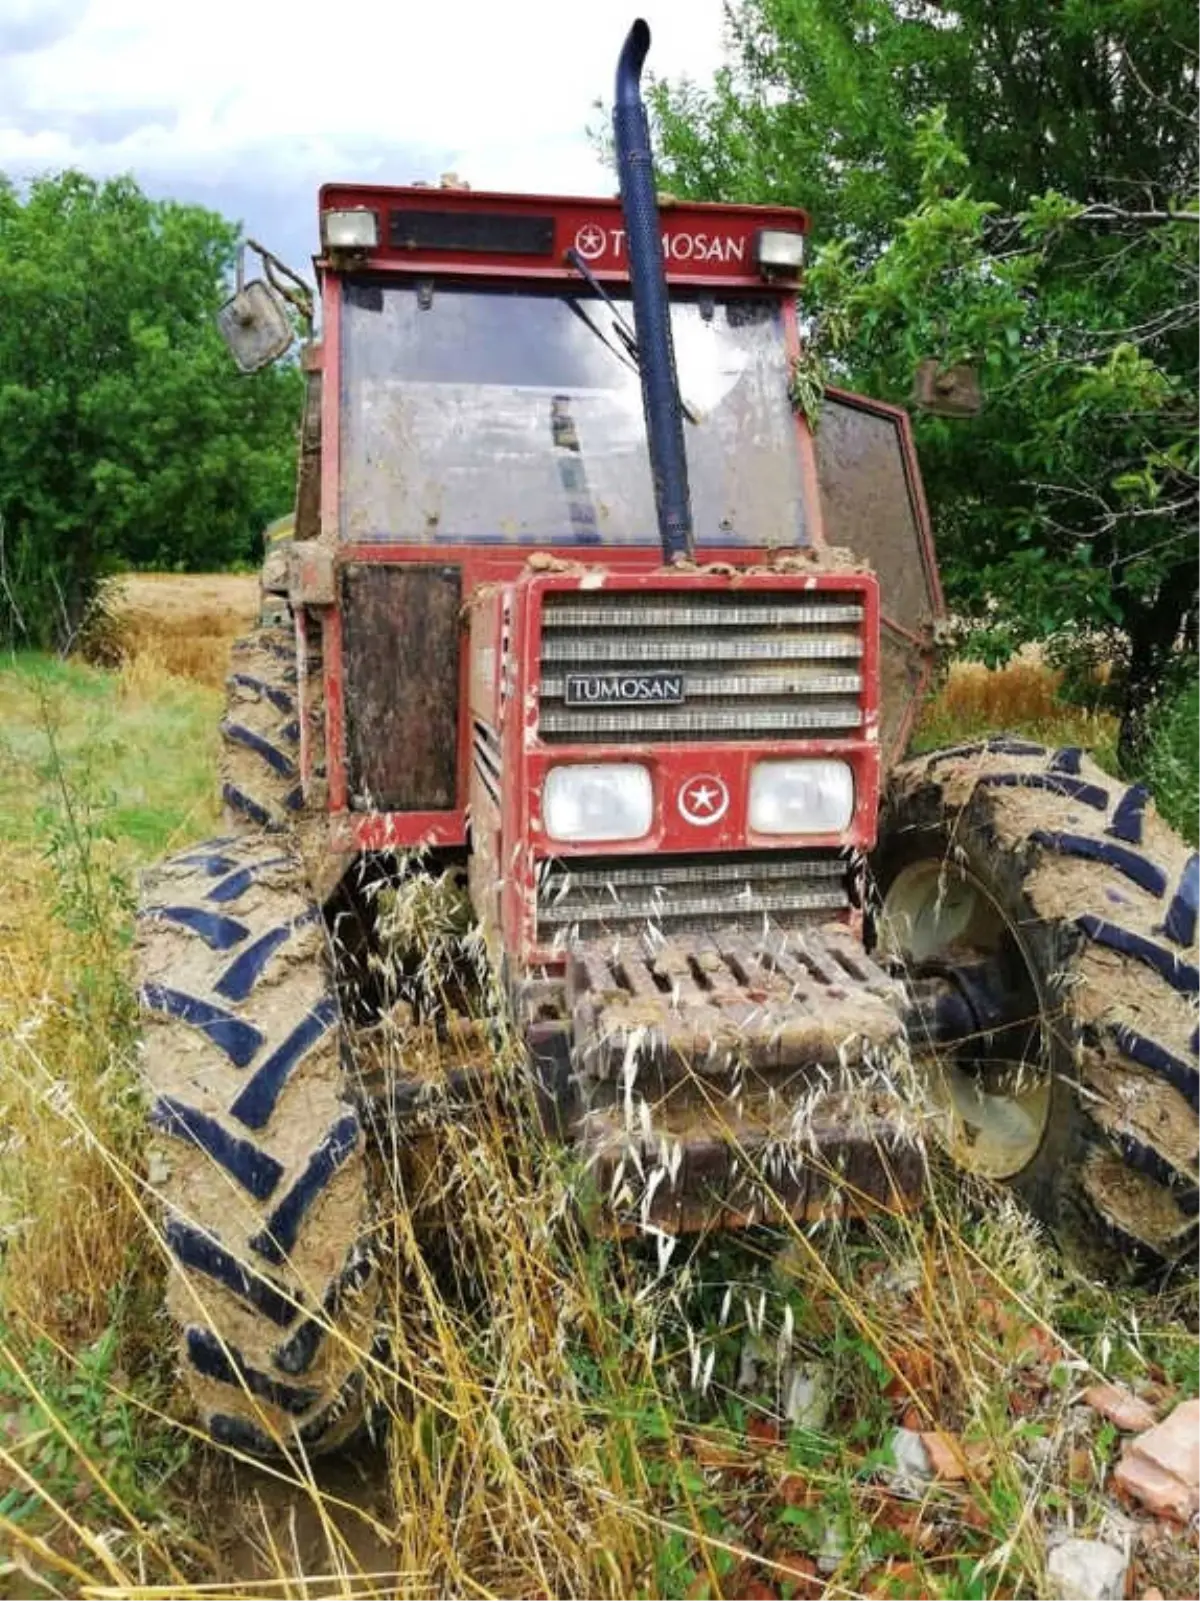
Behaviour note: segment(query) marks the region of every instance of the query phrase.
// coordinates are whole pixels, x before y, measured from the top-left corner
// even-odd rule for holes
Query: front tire
[[[897,768],[885,799],[874,872],[878,947],[915,975],[982,955],[1005,974],[1013,1016],[1027,1010],[1030,1025],[921,1059],[939,1116],[940,1135],[960,1167],[1009,1184],[1075,1262],[1107,1278],[1125,1277],[1131,1269],[1180,1264],[1195,1256],[1198,1190],[1196,991],[1197,856],[1160,820],[1144,789],[1113,781],[1075,748],[1052,752],[1019,738],[997,738],[926,755]]]
[[[343,1445],[364,1419],[367,1369],[379,1289],[371,1251],[365,1144],[359,1116],[347,1100],[339,1051],[340,1024],[321,913],[307,892],[302,865],[286,838],[261,835],[217,839],[182,851],[145,873],[136,948],[143,1016],[143,1069],[152,1100],[148,1180],[162,1211],[162,1234],[173,1264],[166,1303],[177,1333],[180,1368],[203,1426],[215,1443],[266,1458],[298,1447],[311,1456]]]

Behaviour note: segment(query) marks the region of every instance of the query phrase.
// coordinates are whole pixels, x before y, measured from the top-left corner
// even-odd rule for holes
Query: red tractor
[[[264,625],[235,649],[223,733],[226,836],[185,850],[146,875],[138,946],[153,1138],[149,1178],[163,1201],[182,1365],[211,1438],[252,1453],[336,1447],[358,1424],[382,1273],[371,1231],[370,1131],[400,1149],[433,1099],[469,1101],[489,1056],[441,1072],[395,1028],[387,1071],[369,1071],[361,1044],[382,1012],[446,1040],[462,1019],[432,1015],[380,956],[382,910],[413,881],[462,883],[508,1023],[518,1031],[549,1133],[576,1143],[597,1227],[674,1231],[920,1203],[923,1119],[963,1170],[1010,1185],[1079,1260],[1103,1269],[1181,1261],[1194,1247],[1197,1209],[1196,858],[1158,819],[1143,790],[1114,783],[1080,753],[1001,736],[904,761],[943,604],[906,413],[832,388],[813,426],[793,397],[803,346],[796,312],[808,219],[793,209],[657,203],[639,79],[650,31],[637,22],[621,52],[614,117],[621,201],[330,184],[321,192],[320,338],[303,351],[307,384],[293,544],[274,577],[291,623]],[[292,337],[271,286],[242,283],[222,320],[243,367],[270,360]]]

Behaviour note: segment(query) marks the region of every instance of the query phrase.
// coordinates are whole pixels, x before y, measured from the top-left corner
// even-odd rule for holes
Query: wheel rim
[[[877,928],[881,952],[904,963],[910,972],[981,957],[1002,962],[1014,1004],[1012,1015],[1027,1025],[968,1040],[953,1048],[929,1048],[914,1056],[937,1114],[935,1124],[938,1137],[958,1166],[988,1179],[1011,1179],[1029,1164],[1039,1149],[1049,1121],[1052,1081],[1036,983],[1016,930],[981,882],[965,869],[941,860],[928,860],[903,868],[885,893]]]

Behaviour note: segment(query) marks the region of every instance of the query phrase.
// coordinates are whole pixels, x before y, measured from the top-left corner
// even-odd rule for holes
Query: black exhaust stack
[[[681,404],[674,355],[648,120],[638,81],[652,39],[646,21],[637,19],[629,31],[618,62],[613,119],[615,145],[625,228],[647,434],[660,536],[665,562],[672,563],[692,558],[693,528]]]

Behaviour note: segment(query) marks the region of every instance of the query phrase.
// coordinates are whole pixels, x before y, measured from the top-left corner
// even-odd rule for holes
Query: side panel
[[[837,390],[826,392],[815,442],[825,538],[830,545],[847,548],[870,565],[879,578],[882,631],[881,740],[885,761],[895,761],[903,754],[920,701],[932,654],[932,627],[944,611],[930,528],[907,416],[901,409]]]
[[[340,571],[345,742],[349,805],[356,810],[440,811],[454,809],[458,803],[457,786],[462,584],[458,567],[414,563],[402,566],[349,564]]]
[[[502,867],[500,859],[501,801],[505,783],[500,730],[502,655],[501,635],[504,606],[502,592],[493,585],[476,591],[469,605],[469,712],[471,743],[470,810],[472,847],[468,860],[468,877],[472,903],[491,956],[499,969],[502,953],[500,926],[500,891]]]
[[[320,347],[308,347],[302,354],[305,376],[305,391],[302,417],[295,515],[295,538],[302,541],[318,539],[321,532],[320,482],[322,423],[322,373]]]

